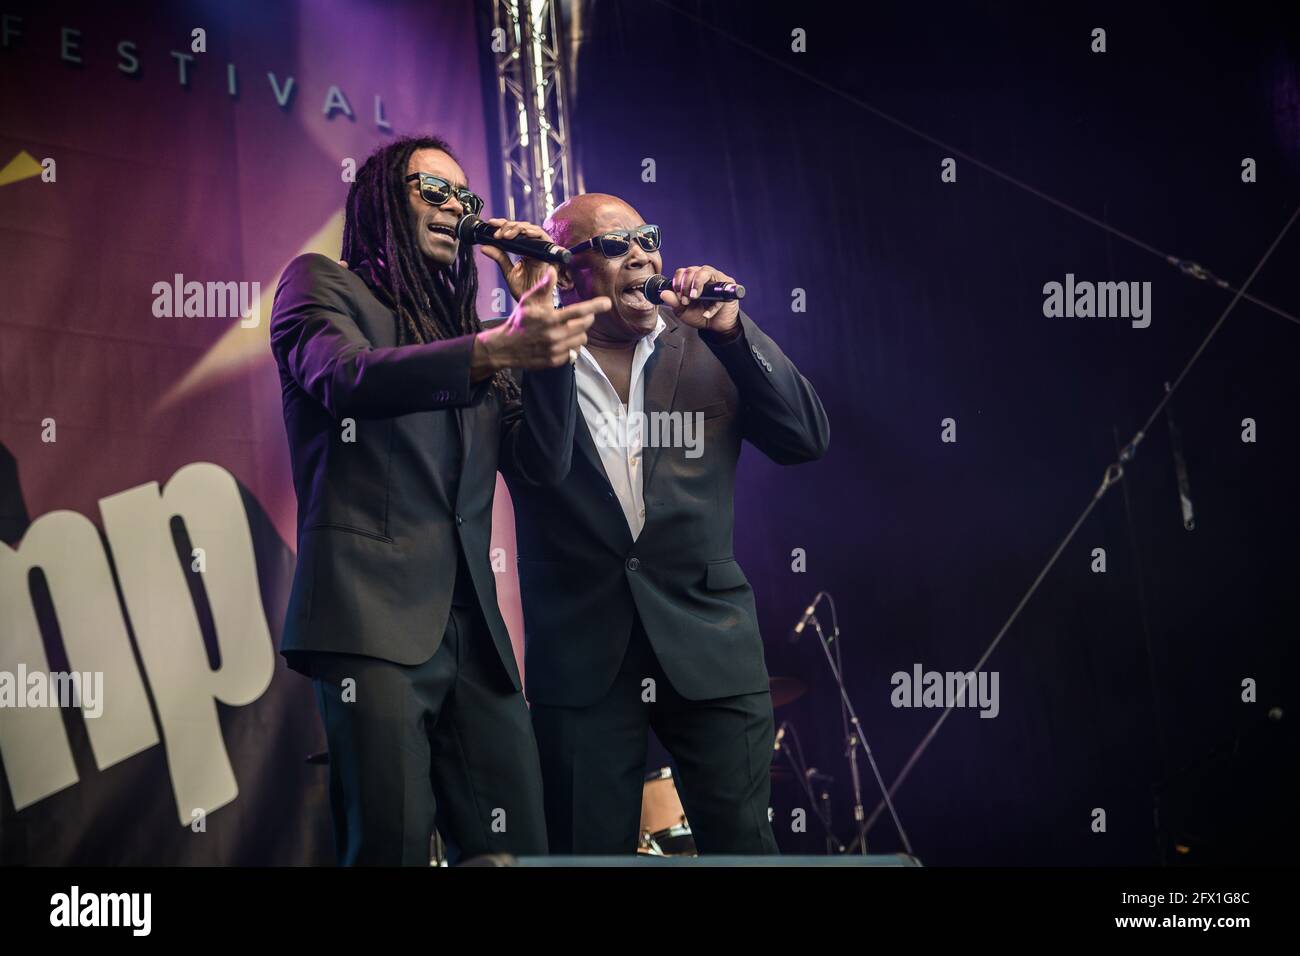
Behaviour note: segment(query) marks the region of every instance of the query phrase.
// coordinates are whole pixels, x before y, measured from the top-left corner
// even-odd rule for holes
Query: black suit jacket
[[[638,613],[667,677],[685,698],[701,700],[766,690],[768,681],[752,590],[733,554],[733,490],[741,440],[748,440],[778,464],[814,461],[826,452],[830,427],[814,389],[774,343],[742,312],[740,337],[722,345],[661,309],[666,325],[645,368],[645,412],[701,412],[704,426],[702,455],[688,458],[685,448],[646,446],[643,452],[645,524],[635,543],[602,464],[590,429],[579,411],[572,468],[562,483],[548,488],[507,479],[514,504],[525,627],[527,692],[531,703],[580,707],[597,701],[612,684],[627,645],[634,613]]]
[[[309,670],[303,652],[344,652],[370,656],[408,665],[427,661],[441,644],[460,560],[464,560],[503,663],[517,689],[520,683],[510,639],[499,611],[489,555],[492,506],[498,468],[521,488],[557,482],[568,472],[577,410],[573,369],[568,366],[522,376],[523,401],[504,405],[488,380],[471,387],[469,372],[473,336],[396,347],[397,318],[360,276],[322,255],[308,254],[292,261],[276,290],[271,322],[271,344],[281,379],[284,414],[297,501],[298,558],[280,650],[293,668]],[[346,418],[355,423],[350,437],[344,428]]]

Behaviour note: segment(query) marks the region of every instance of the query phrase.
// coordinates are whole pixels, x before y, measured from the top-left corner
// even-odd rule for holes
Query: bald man
[[[702,853],[776,853],[767,811],[775,723],[752,590],[733,554],[733,488],[742,439],[783,465],[820,459],[829,443],[826,415],[812,387],[769,337],[734,303],[700,301],[696,295],[705,283],[734,280],[710,265],[677,268],[658,308],[637,287],[662,270],[660,232],[617,196],[587,193],[563,204],[544,225],[553,240],[574,252],[571,265],[560,269],[556,286],[564,303],[607,296],[613,307],[596,316],[575,364],[579,408],[571,470],[560,484],[544,488],[507,478],[515,507],[526,640],[526,685],[541,759],[548,840],[552,853],[627,854],[636,852],[649,728],[654,730],[677,764],[677,782],[697,848]]]

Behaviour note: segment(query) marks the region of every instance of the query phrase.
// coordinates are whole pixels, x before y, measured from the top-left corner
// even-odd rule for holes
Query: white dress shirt
[[[575,367],[578,403],[597,450],[606,475],[625,515],[633,540],[637,538],[645,523],[643,488],[643,446],[646,428],[644,405],[644,367],[655,349],[657,338],[667,324],[658,315],[654,330],[639,341],[634,349],[629,390],[629,403],[624,405],[610,381],[586,347],[581,348]]]

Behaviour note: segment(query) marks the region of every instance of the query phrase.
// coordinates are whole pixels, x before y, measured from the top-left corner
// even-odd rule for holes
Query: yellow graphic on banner
[[[255,364],[271,362],[269,323],[274,294],[261,295],[258,315],[247,317],[248,328],[238,319],[157,403],[154,410],[160,412],[169,409],[179,400],[190,396],[206,387],[219,384],[245,372]],[[313,252],[335,257],[342,244],[344,213],[340,208],[317,233],[307,239],[297,254]],[[279,277],[278,273],[274,278],[262,284],[262,288],[275,290]]]
[[[28,178],[39,176],[42,171],[42,166],[31,154],[24,150],[21,151],[0,170],[0,186],[7,185]]]

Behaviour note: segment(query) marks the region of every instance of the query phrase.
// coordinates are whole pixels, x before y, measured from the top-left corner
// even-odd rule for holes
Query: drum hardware
[[[675,785],[672,768],[664,767],[647,775],[644,782],[638,848],[638,854],[654,856],[698,856],[691,829]]]

